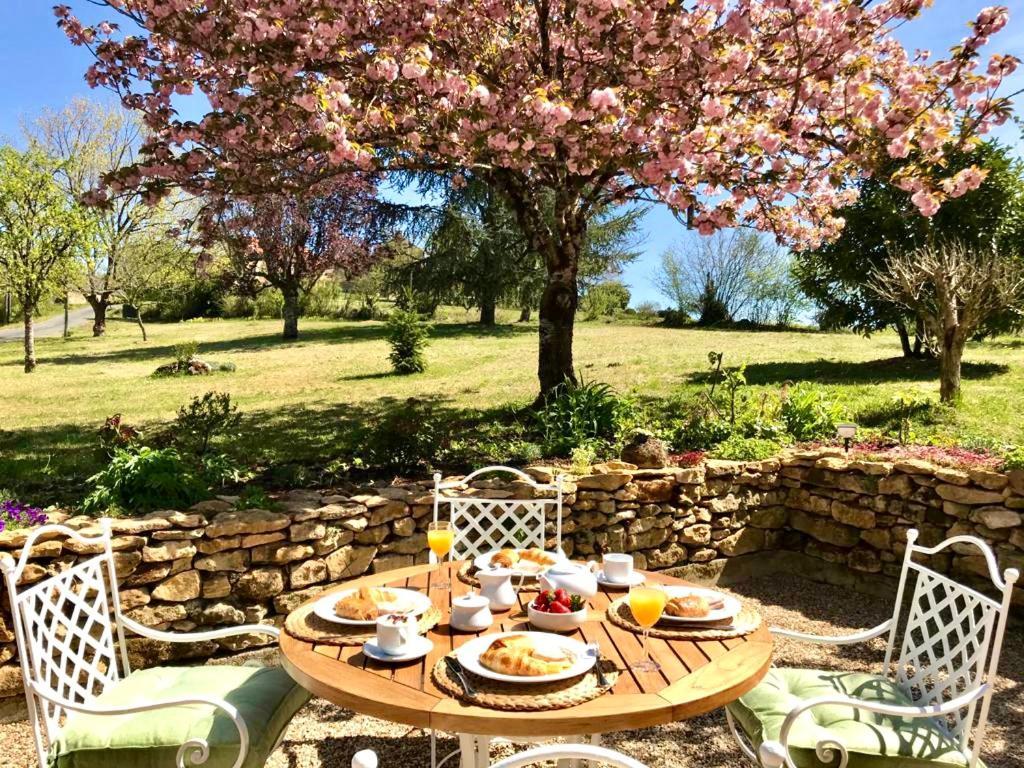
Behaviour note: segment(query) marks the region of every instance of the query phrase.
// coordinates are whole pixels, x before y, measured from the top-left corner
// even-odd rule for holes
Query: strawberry
[[[562,588],[560,588],[554,591],[554,597],[555,601],[568,605],[569,603],[569,596],[566,590]]]
[[[568,606],[560,602],[553,602],[550,606],[549,612],[553,614],[567,614],[571,612]]]

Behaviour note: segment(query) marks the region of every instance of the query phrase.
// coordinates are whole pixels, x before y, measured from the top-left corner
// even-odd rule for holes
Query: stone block
[[[208,538],[218,538],[224,536],[245,535],[267,533],[287,528],[291,523],[290,517],[285,514],[259,509],[222,512],[216,515],[207,527],[206,534]]]
[[[867,529],[875,527],[875,512],[859,507],[846,504],[837,500],[832,502],[831,513],[833,518],[841,523],[855,527]]]
[[[325,559],[331,581],[337,581],[348,578],[353,578],[366,572],[378,551],[377,546],[369,546],[347,545],[328,555]]]
[[[718,546],[719,552],[728,557],[746,554],[760,550],[764,547],[765,537],[764,530],[757,528],[744,528],[719,541]]]
[[[1020,513],[1001,506],[986,506],[975,509],[970,515],[970,520],[992,529],[1014,528],[1021,525],[1022,517]]]
[[[191,541],[179,541],[171,540],[144,547],[142,551],[142,560],[149,563],[171,561],[181,559],[189,559],[196,555],[198,549]]]
[[[231,583],[226,573],[215,573],[206,577],[203,581],[201,594],[204,599],[216,599],[228,596],[231,592]]]
[[[157,585],[152,591],[152,597],[156,599],[171,602],[185,602],[199,597],[201,593],[201,580],[199,572],[195,570],[188,570],[173,576]]]
[[[246,600],[260,601],[268,599],[282,593],[286,587],[282,570],[276,567],[258,567],[241,574],[234,586],[233,593],[241,599]]]
[[[320,559],[312,559],[303,562],[294,564],[289,567],[289,584],[292,589],[300,589],[326,581],[328,577],[328,569],[325,561]]]
[[[194,567],[198,570],[203,571],[219,571],[244,572],[249,564],[250,559],[248,550],[234,550],[216,553],[195,559]]]
[[[307,559],[314,554],[313,546],[306,544],[281,544],[277,543],[256,547],[251,550],[251,558],[253,563],[265,563],[284,564]]]
[[[842,547],[851,547],[860,540],[860,531],[856,528],[845,525],[831,519],[813,516],[798,510],[793,510],[790,514],[790,526],[795,529],[804,533],[819,541]]]
[[[961,486],[946,484],[940,484],[935,489],[939,497],[945,500],[968,505],[987,505],[1000,504],[1003,499],[1002,494],[994,491],[967,486]]]

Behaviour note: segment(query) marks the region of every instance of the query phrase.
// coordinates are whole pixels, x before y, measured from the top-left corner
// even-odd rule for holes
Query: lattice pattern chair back
[[[904,596],[911,575],[917,576],[902,632],[902,641],[895,664],[895,681],[919,706],[940,705],[995,678],[1007,622],[1012,590],[1019,573],[1013,568],[1001,575],[993,552],[983,540],[969,536],[953,537],[934,547],[916,546],[917,531],[910,529],[885,660],[885,670],[890,671],[896,645]],[[971,545],[979,549],[987,564],[989,576],[1001,596],[996,600],[912,560],[915,554],[934,555],[954,545]],[[960,741],[961,749],[973,751],[972,766],[977,759],[986,726],[992,690],[979,701],[948,716],[945,725],[949,734]]]
[[[438,521],[442,503],[450,507],[450,518],[454,529],[453,558],[458,559],[470,559],[495,549],[545,547],[545,532],[548,509],[555,509],[556,549],[561,551],[562,507],[562,475],[557,476],[552,484],[539,483],[526,473],[514,468],[502,466],[491,466],[474,471],[461,480],[442,483],[440,473],[434,475],[434,499],[433,520]],[[491,473],[510,474],[532,487],[534,493],[553,493],[555,498],[505,499],[492,499],[462,496],[445,496],[442,492],[467,485],[479,476]]]
[[[31,531],[17,563],[7,556],[1,564],[11,604],[15,630],[22,653],[20,660],[30,717],[38,741],[40,724],[49,740],[65,714],[63,708],[36,695],[31,688],[33,683],[56,692],[69,702],[88,703],[100,694],[105,687],[130,671],[121,627],[109,521],[103,520],[101,537],[87,537],[65,526],[47,525]],[[90,545],[103,547],[103,552],[21,591],[16,587],[35,541],[56,534]]]

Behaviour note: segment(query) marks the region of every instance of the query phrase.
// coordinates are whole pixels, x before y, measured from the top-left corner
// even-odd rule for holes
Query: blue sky
[[[44,107],[58,108],[76,95],[90,95],[95,98],[107,98],[105,92],[91,91],[82,78],[89,61],[88,53],[70,45],[55,25],[51,2],[44,0],[0,0],[3,9],[0,13],[0,139],[18,139],[20,116],[34,114]],[[1000,0],[935,0],[933,8],[926,9],[921,18],[900,30],[900,38],[909,48],[928,48],[936,55],[965,35],[965,25],[982,7],[998,4]],[[654,208],[644,220],[641,248],[644,255],[627,269],[624,278],[632,290],[634,303],[647,300],[665,303],[651,285],[651,276],[658,263],[660,254],[670,245],[693,237],[665,209]],[[1011,25],[996,38],[991,49],[1013,54],[1024,60],[1024,0],[1001,0],[1011,8]],[[1009,123],[997,134],[1001,140],[1020,149],[1021,129]],[[86,0],[63,0],[89,19],[93,14]],[[1024,88],[1024,72],[1017,71],[1011,88]]]

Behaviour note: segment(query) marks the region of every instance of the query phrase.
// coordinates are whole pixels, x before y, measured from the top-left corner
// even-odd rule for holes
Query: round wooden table
[[[291,676],[313,694],[359,713],[417,727],[457,733],[461,736],[464,767],[487,766],[487,735],[514,738],[573,737],[654,726],[697,716],[721,707],[752,689],[765,675],[771,663],[773,642],[765,625],[746,637],[731,640],[683,641],[650,639],[651,656],[662,666],[658,673],[640,673],[629,666],[641,658],[641,637],[608,622],[604,611],[624,591],[604,589],[590,601],[591,615],[579,634],[583,640],[600,644],[602,655],[623,671],[612,691],[596,699],[567,709],[539,712],[508,712],[467,705],[436,688],[430,672],[439,659],[475,635],[452,630],[448,622],[451,597],[467,593],[470,588],[457,577],[458,563],[443,566],[421,565],[360,578],[340,585],[331,591],[367,586],[387,585],[425,591],[443,614],[441,622],[428,634],[435,647],[421,660],[397,665],[376,662],[363,655],[360,648],[308,643],[282,631],[280,642],[283,664]],[[535,592],[522,592],[520,607],[496,616],[490,631],[526,630],[525,607]],[[655,573],[647,573],[648,582],[686,584],[682,580]],[[451,591],[432,588],[432,584],[451,581]]]

